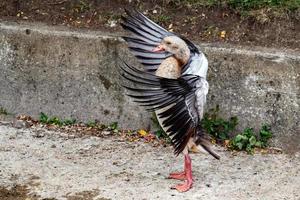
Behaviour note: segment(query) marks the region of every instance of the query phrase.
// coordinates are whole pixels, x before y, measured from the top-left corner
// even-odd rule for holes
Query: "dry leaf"
[[[231,146],[230,145],[230,140],[225,140],[224,142],[224,146],[227,147]]]
[[[225,38],[226,36],[226,31],[221,31],[220,36],[221,38]]]
[[[142,129],[137,132],[142,136],[145,136],[149,134],[144,130]]]

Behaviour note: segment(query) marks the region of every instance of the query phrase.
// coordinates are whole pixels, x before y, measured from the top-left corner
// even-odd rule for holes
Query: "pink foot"
[[[186,183],[176,185],[176,186],[171,187],[171,189],[175,189],[180,192],[185,192],[192,188],[192,182],[188,180],[186,181],[184,182]]]
[[[184,172],[175,173],[171,173],[169,177],[170,178],[181,180],[185,180],[186,181],[182,184],[179,184],[175,186],[171,187],[171,189],[175,189],[180,192],[185,192],[189,190],[192,186],[193,182],[192,172],[191,163],[191,159],[188,154],[186,156],[185,154],[185,159]]]
[[[186,180],[186,175],[185,171],[181,172],[177,172],[171,173],[170,174],[168,178],[170,179],[185,180]]]

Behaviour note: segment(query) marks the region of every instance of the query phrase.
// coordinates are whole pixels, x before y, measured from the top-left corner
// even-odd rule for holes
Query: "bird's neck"
[[[188,61],[190,57],[190,51],[188,47],[189,46],[183,46],[185,47],[180,48],[176,54],[174,54],[174,56],[182,66],[183,66],[188,63]]]

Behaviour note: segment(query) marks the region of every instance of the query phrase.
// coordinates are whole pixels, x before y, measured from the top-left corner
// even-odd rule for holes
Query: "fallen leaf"
[[[226,36],[226,31],[221,31],[220,36],[221,38],[225,38]]]
[[[145,136],[149,134],[144,130],[142,129],[137,132],[142,136]]]
[[[224,146],[227,147],[231,146],[230,145],[230,140],[225,140],[224,142]]]

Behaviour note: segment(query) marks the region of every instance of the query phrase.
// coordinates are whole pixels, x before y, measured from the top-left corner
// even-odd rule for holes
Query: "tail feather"
[[[198,127],[195,137],[195,141],[196,145],[201,145],[201,147],[205,150],[211,155],[215,158],[219,160],[220,158],[220,157],[211,147],[211,143],[205,134],[202,132],[201,127]]]
[[[203,148],[204,149],[211,155],[215,158],[219,160],[220,158],[220,157],[216,152],[211,149],[211,147],[200,143],[200,144]]]

